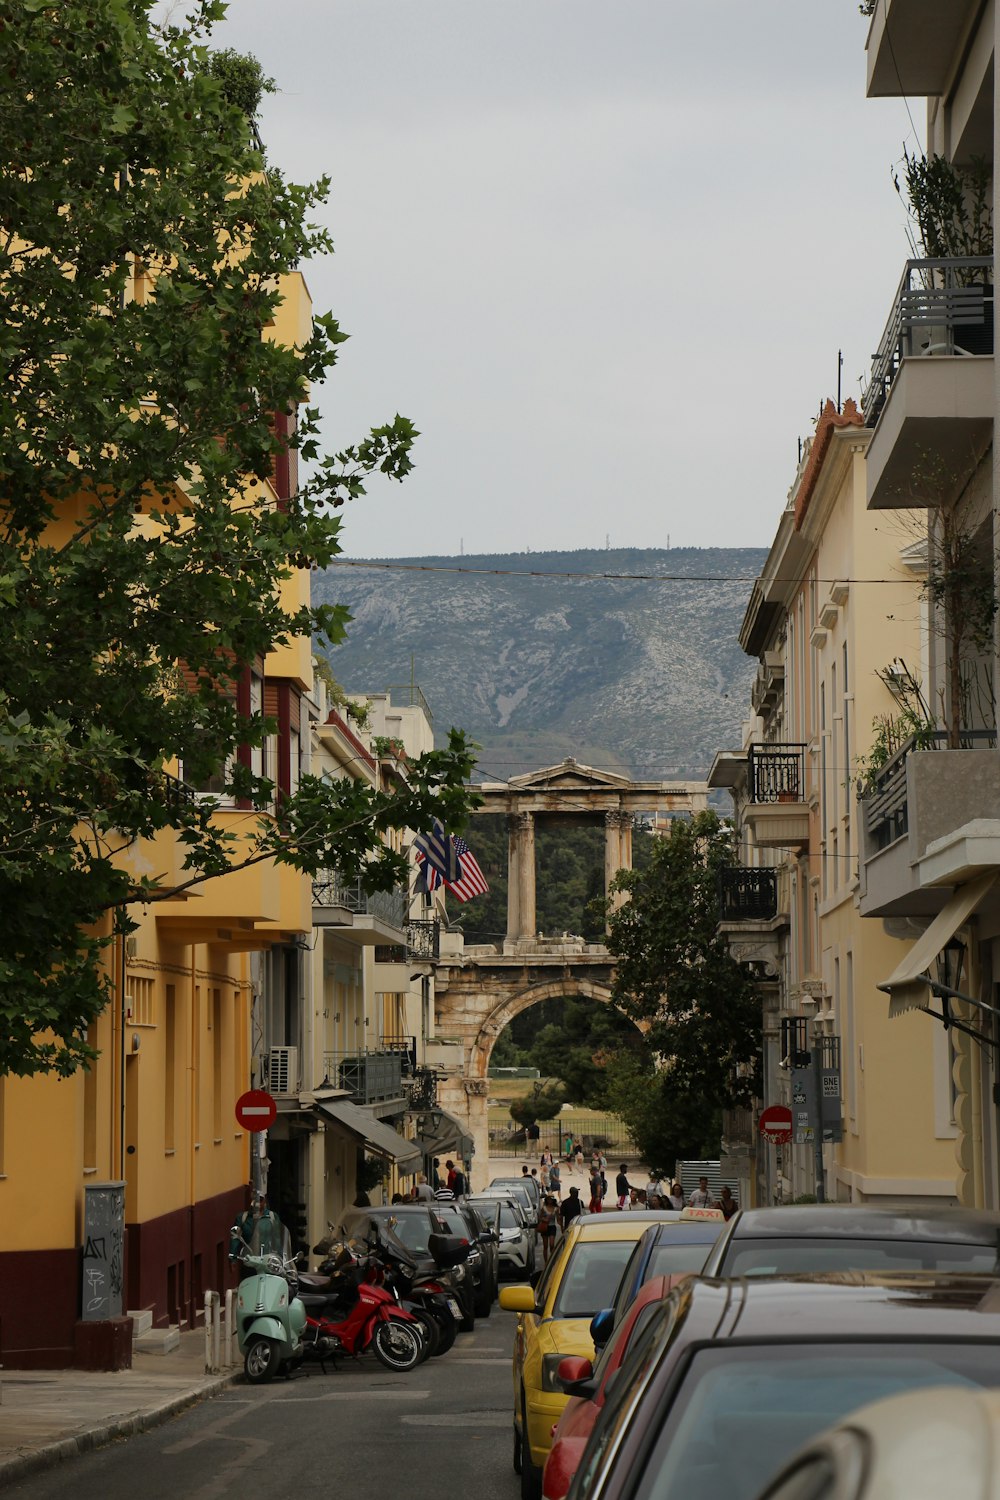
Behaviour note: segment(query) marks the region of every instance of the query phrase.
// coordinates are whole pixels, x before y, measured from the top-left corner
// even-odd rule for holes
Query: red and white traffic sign
[[[758,1123],[758,1130],[765,1139],[776,1144],[788,1143],[792,1140],[793,1122],[791,1109],[783,1105],[770,1105],[761,1113]]]
[[[274,1098],[265,1090],[250,1090],[241,1095],[236,1103],[235,1114],[238,1124],[247,1131],[258,1132],[268,1128],[276,1119],[277,1107]]]

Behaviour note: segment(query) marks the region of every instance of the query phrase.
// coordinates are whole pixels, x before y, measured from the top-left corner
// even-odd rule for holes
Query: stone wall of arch
[[[489,1060],[499,1034],[518,1014],[545,1000],[582,996],[608,1004],[613,1003],[609,966],[604,965],[600,976],[568,973],[524,982],[523,974],[505,984],[480,985],[475,976],[466,972],[455,976],[456,982],[438,996],[437,1034],[463,1040],[464,1074],[443,1079],[438,1091],[442,1107],[466,1123],[476,1145],[471,1177],[473,1189],[484,1187],[489,1180],[488,1081]]]

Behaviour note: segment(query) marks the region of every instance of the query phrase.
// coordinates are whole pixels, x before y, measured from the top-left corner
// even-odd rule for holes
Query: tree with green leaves
[[[297,637],[340,638],[347,612],[291,603],[294,572],[327,565],[339,550],[337,506],[360,495],[375,470],[400,481],[412,467],[413,424],[399,416],[335,455],[322,456],[307,388],[330,373],[346,334],[323,312],[297,347],[273,336],[284,287],[304,259],[330,250],[328,234],[310,220],[328,184],[296,185],[264,161],[246,115],[268,83],[258,68],[212,63],[210,28],[225,14],[221,0],[197,0],[183,24],[153,22],[153,0],[0,0],[0,801],[0,1073],[73,1072],[90,1057],[86,1030],[110,998],[106,950],[113,931],[129,930],[128,906],[170,894],[123,869],[119,856],[134,841],[171,828],[184,846],[189,887],[247,861],[275,858],[308,873],[334,864],[372,890],[399,880],[403,862],[381,840],[389,828],[463,825],[473,756],[464,735],[410,765],[410,790],[399,793],[309,777],[271,813],[275,788],[238,749],[263,744],[272,726],[259,714],[239,712],[236,686],[251,663]],[[247,834],[238,844],[224,830],[211,799],[188,797],[168,772],[179,763],[194,786],[222,770],[226,793],[248,809]],[[265,481],[294,454],[308,467],[308,480],[275,504]]]
[[[547,1080],[536,1083],[529,1094],[510,1103],[509,1112],[514,1122],[523,1127],[536,1122],[551,1120],[558,1115],[565,1100],[565,1093],[555,1080]]]
[[[720,1110],[753,1097],[761,1039],[761,1007],[753,980],[733,958],[718,930],[718,872],[737,860],[732,829],[710,810],[688,820],[675,820],[663,836],[655,841],[645,869],[622,872],[615,884],[629,898],[612,913],[608,946],[616,958],[614,1002],[644,1028],[646,1061],[626,1059],[613,1065],[609,1086],[610,1105],[625,1119],[648,1160],[662,1168],[671,1168],[674,1159],[719,1143]]]

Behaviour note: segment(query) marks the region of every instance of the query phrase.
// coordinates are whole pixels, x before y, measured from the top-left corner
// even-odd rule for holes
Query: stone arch
[[[504,1028],[519,1014],[536,1004],[549,999],[585,997],[613,1005],[611,986],[606,983],[588,978],[566,977],[534,985],[513,995],[506,997],[493,1007],[482,1022],[472,1043],[469,1061],[469,1073],[472,1078],[486,1080],[488,1073],[489,1059],[497,1039]]]

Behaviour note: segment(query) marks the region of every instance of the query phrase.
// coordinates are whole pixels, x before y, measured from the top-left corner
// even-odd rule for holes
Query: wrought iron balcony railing
[[[748,750],[748,788],[751,802],[756,804],[789,801],[800,802],[805,800],[803,770],[804,744],[754,744]]]
[[[909,816],[906,765],[907,757],[915,751],[929,751],[949,748],[947,731],[925,731],[906,740],[872,778],[862,797],[864,823],[870,854],[888,847],[909,832]],[[997,744],[996,730],[962,730],[958,749],[995,749]]]
[[[402,931],[406,922],[407,892],[401,886],[386,892],[366,893],[360,881],[346,882],[337,870],[323,872],[313,880],[313,906],[327,908],[340,907],[353,913],[373,916]]]
[[[719,922],[736,922],[769,921],[777,915],[778,903],[778,875],[775,869],[732,866],[721,868],[719,872]]]
[[[908,259],[884,333],[872,361],[872,377],[861,399],[865,425],[872,428],[877,421],[903,359],[911,355],[990,355],[994,352],[992,257],[967,257],[946,259]]]

